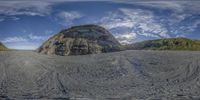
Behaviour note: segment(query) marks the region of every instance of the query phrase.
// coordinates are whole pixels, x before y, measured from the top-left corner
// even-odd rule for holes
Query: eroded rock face
[[[122,49],[120,43],[105,29],[99,26],[95,25],[81,25],[83,26],[78,26],[72,27],[68,29],[62,31],[51,38],[42,45],[38,50],[38,52],[51,55],[81,55],[92,54],[108,52],[120,51]]]

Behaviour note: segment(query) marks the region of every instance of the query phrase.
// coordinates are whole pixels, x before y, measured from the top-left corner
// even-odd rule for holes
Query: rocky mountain
[[[200,49],[200,41],[198,40],[193,40],[185,38],[167,38],[165,39],[149,40],[141,42],[136,43],[126,46],[127,50],[128,49],[144,50],[142,49],[146,50],[186,50],[199,51]]]
[[[7,47],[3,44],[0,42],[0,51],[4,51],[7,50]]]
[[[63,30],[46,41],[38,50],[39,53],[42,53],[52,55],[82,55],[89,54],[104,53],[109,52],[120,51],[122,48],[120,44],[114,37],[111,33],[104,28],[100,26],[96,25],[81,25],[79,26],[75,26],[68,29]]]

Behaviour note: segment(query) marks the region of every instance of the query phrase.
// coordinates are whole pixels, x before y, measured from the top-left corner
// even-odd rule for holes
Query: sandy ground
[[[30,51],[9,51],[7,52],[0,52],[0,100],[25,100],[29,99],[33,100],[37,99],[44,100],[138,100],[200,100],[200,52],[174,51],[125,51],[112,53],[80,56],[49,56]]]

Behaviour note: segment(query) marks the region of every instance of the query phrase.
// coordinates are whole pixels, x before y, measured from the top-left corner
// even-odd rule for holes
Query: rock
[[[64,30],[57,34],[52,37],[43,44],[38,50],[39,53],[42,53],[50,55],[82,55],[91,54],[102,53],[118,51],[122,50],[122,46],[121,45],[114,37],[111,33],[104,28],[100,26],[96,25],[82,25],[80,26],[75,26],[68,29]]]

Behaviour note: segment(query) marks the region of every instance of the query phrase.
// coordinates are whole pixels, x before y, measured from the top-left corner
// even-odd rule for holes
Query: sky
[[[23,49],[30,50],[37,49],[45,41],[50,37],[58,33],[62,30],[77,25],[92,24],[96,24],[101,26],[105,28],[110,31],[119,42],[123,44],[129,44],[141,41],[153,39],[166,38],[184,37],[192,39],[200,39],[200,1],[194,0],[180,0],[176,1],[168,0],[163,1],[159,0],[106,0],[108,1],[100,0],[93,1],[85,0],[75,0],[71,1],[67,0],[42,0],[38,1],[28,0],[22,0],[16,1],[7,0],[5,1],[0,1],[0,41],[5,44],[8,48],[15,49]]]

